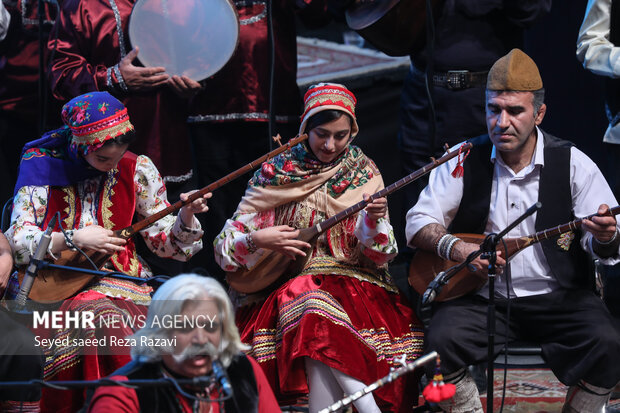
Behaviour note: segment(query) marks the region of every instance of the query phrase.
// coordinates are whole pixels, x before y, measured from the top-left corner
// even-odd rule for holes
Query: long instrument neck
[[[255,169],[265,161],[289,149],[308,138],[308,134],[303,134],[291,140],[285,144],[261,157],[234,171],[201,189],[189,195],[186,201],[179,200],[175,203],[156,213],[132,225],[117,231],[116,236],[127,239],[143,229],[148,227],[162,218],[179,210],[184,206],[228,183],[248,172]]]
[[[581,225],[584,219],[591,219],[599,214],[593,214],[586,217],[574,220],[568,223],[552,228],[538,232],[536,234],[526,237],[532,239],[532,241],[529,245],[532,243],[536,243],[569,231],[574,230],[581,227]],[[610,209],[609,216],[614,216],[620,214],[620,206],[617,206]]]
[[[398,190],[417,179],[425,175],[438,166],[458,155],[459,151],[455,150],[438,159],[433,159],[430,163],[406,176],[398,181],[371,195],[367,200],[363,200],[329,218],[313,227],[315,235],[319,235],[338,223],[365,208],[368,204],[376,199],[384,197]],[[472,148],[473,144],[468,142],[462,146],[461,151],[466,151]]]

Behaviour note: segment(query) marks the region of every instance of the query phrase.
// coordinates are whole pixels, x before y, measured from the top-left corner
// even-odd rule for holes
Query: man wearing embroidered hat
[[[346,87],[336,84],[319,84],[310,87],[304,97],[305,105],[299,132],[309,134],[308,141],[265,163],[249,182],[246,192],[233,217],[228,220],[215,242],[216,260],[225,271],[252,270],[263,257],[274,252],[292,257],[311,255],[301,274],[283,274],[276,284],[256,294],[240,295],[237,321],[243,342],[252,346],[251,354],[264,369],[280,403],[285,403],[309,393],[309,409],[315,412],[387,374],[397,358],[404,355],[409,362],[418,357],[422,344],[422,335],[419,323],[396,287],[387,270],[387,263],[398,253],[393,231],[388,219],[386,198],[374,200],[365,209],[338,223],[321,235],[311,250],[303,251],[311,245],[297,239],[299,230],[319,223],[383,188],[382,178],[374,163],[351,142],[359,130],[355,115],[355,97]],[[408,377],[358,400],[356,407],[361,412],[410,411],[416,397],[414,378]]]
[[[407,238],[410,246],[431,251],[441,251],[444,259],[462,261],[479,246],[458,239],[451,233],[498,233],[522,215],[525,210],[539,200],[543,207],[506,235],[511,238],[525,236],[595,213],[600,215],[583,221],[580,229],[532,245],[513,257],[508,266],[499,251],[497,261],[501,272],[496,279],[497,332],[494,351],[500,352],[506,338],[531,340],[541,344],[544,358],[557,377],[570,387],[563,412],[599,412],[609,397],[610,390],[620,379],[620,327],[590,288],[592,281],[588,275],[588,254],[610,264],[620,262],[618,230],[615,217],[606,214],[617,202],[597,166],[584,154],[568,142],[554,137],[539,128],[546,112],[542,79],[534,61],[519,49],[514,49],[494,64],[489,73],[486,96],[487,135],[475,139],[476,145],[464,162],[464,176],[456,177],[450,173],[458,165],[454,159],[434,170],[418,202],[407,214]],[[452,401],[439,403],[446,412],[482,412],[477,387],[465,367],[487,360],[486,338],[488,290],[484,288],[478,292],[438,304],[433,311],[425,347],[441,354],[445,380],[456,384],[456,394]],[[485,271],[489,262],[478,258],[473,263],[478,270]],[[510,301],[510,321],[505,312]]]
[[[134,216],[145,218],[169,206],[164,185],[156,168],[148,157],[135,155],[127,150],[135,132],[123,104],[106,92],[92,92],[74,98],[63,107],[62,116],[65,127],[47,133],[41,138],[27,144],[23,150],[17,181],[10,227],[6,233],[17,265],[27,264],[38,247],[43,231],[57,211],[61,214],[60,223],[66,231],[68,239],[59,231],[53,231],[47,257],[55,259],[59,254],[73,245],[83,250],[92,250],[112,254],[107,266],[112,270],[138,277],[148,277],[149,270],[136,254],[133,241],[115,237],[113,231],[131,225]],[[178,217],[166,216],[141,232],[146,244],[158,255],[179,260],[187,260],[202,247],[200,224],[193,214],[207,211],[207,196],[181,208]],[[89,300],[95,313],[109,309],[109,300],[149,301],[152,287],[112,278],[104,277],[95,280],[62,305],[69,309],[73,302]],[[110,373],[130,360],[128,354],[98,359],[93,365],[76,351],[45,365],[45,379],[95,379]],[[64,408],[79,407],[83,402],[80,397],[63,397],[71,394],[75,396],[82,392],[66,392],[59,396],[45,397],[49,389],[44,389],[42,404],[43,411],[60,411]],[[17,289],[17,279],[11,279],[5,297],[14,297]],[[60,330],[54,334],[62,336],[66,331]],[[182,194],[182,199],[187,199],[188,194]],[[65,363],[63,368],[55,363]]]

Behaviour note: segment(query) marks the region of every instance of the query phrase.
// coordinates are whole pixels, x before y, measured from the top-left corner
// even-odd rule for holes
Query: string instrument
[[[375,193],[368,198],[311,227],[299,229],[297,240],[305,241],[311,245],[310,249],[305,250],[306,256],[293,259],[273,250],[268,250],[250,270],[241,268],[236,271],[227,273],[227,282],[235,290],[242,293],[255,293],[267,288],[285,274],[292,276],[298,274],[302,271],[310,257],[310,253],[319,236],[338,223],[357,213],[376,199],[384,197],[400,189],[406,185],[428,173],[433,169],[457,155],[461,152],[457,150],[450,152],[438,159],[434,159],[428,164],[387,187]],[[468,142],[461,147],[461,151],[468,151],[474,145]]]
[[[426,22],[426,6],[429,2],[434,12],[438,11],[438,6],[443,1],[435,0],[430,1],[424,0],[357,0],[345,10],[345,16],[348,26],[357,32],[379,50],[390,56],[407,56],[424,46]]]
[[[410,265],[408,279],[410,285],[421,295],[425,292],[429,284],[441,271],[445,271],[459,263],[449,260],[445,260],[434,253],[418,249]],[[501,252],[503,257],[507,262],[519,252],[525,248],[537,243],[579,228],[584,219],[590,219],[599,214],[593,214],[584,218],[577,219],[559,226],[538,232],[532,235],[516,238],[507,238],[498,244],[497,252]],[[488,276],[485,272],[479,271],[473,272],[465,268],[454,275],[442,289],[440,294],[436,297],[434,301],[447,301],[478,290],[486,284]],[[486,235],[475,234],[453,234],[464,241],[481,245]],[[620,214],[620,205],[610,209],[609,216]]]
[[[127,240],[142,230],[150,226],[164,217],[177,211],[182,207],[221,187],[248,172],[256,168],[263,162],[289,149],[308,138],[308,134],[303,134],[280,146],[276,149],[266,154],[199,190],[189,195],[186,201],[180,200],[164,209],[142,220],[122,229],[114,231],[114,236]],[[29,295],[30,299],[37,301],[56,301],[65,299],[82,290],[95,276],[91,274],[64,271],[60,269],[43,269],[38,272]],[[54,264],[82,268],[92,269],[92,265],[85,256],[76,251],[64,250]],[[86,252],[97,268],[101,268],[109,259],[111,255],[91,250]],[[21,285],[26,267],[19,269],[18,278]],[[273,138],[279,143],[280,137]]]

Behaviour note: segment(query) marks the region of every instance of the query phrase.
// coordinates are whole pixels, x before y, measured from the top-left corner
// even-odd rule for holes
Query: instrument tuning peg
[[[281,138],[280,134],[275,135],[277,136],[272,137],[273,141],[278,143],[278,146],[282,146],[281,139]]]
[[[430,157],[431,162],[434,162],[432,163],[436,162],[436,161],[435,157]]]
[[[444,146],[443,146],[446,152],[449,152],[450,147],[447,142],[446,144],[445,142]]]

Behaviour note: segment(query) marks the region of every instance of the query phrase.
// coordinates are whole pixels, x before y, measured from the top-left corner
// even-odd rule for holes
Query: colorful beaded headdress
[[[351,116],[352,120],[351,137],[355,136],[359,130],[355,114],[356,99],[352,92],[342,85],[333,83],[321,83],[310,86],[304,97],[304,112],[301,117],[300,134],[304,132],[308,119],[316,113],[327,110],[338,110],[346,113]]]
[[[130,122],[127,110],[122,103],[107,92],[91,92],[74,98],[63,106],[61,114],[63,121],[72,131],[71,146],[78,146],[78,152],[85,155],[100,148],[107,141],[134,130],[134,126]]]

